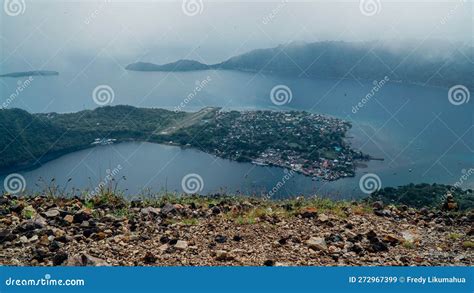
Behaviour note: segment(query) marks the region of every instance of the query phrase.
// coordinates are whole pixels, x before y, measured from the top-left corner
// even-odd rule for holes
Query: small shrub
[[[181,224],[188,226],[193,226],[198,224],[199,223],[197,219],[193,218],[186,218],[181,221]]]
[[[461,234],[457,233],[450,233],[448,236],[449,239],[452,240],[459,240],[462,236]]]
[[[463,243],[463,247],[469,249],[473,249],[474,247],[474,241],[466,241],[464,242]]]
[[[407,249],[413,249],[415,248],[415,244],[413,242],[409,241],[404,241],[402,244],[403,247]]]

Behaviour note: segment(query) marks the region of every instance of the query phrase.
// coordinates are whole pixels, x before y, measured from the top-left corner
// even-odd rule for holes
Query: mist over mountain
[[[189,71],[194,70],[217,69],[235,70],[251,72],[258,72],[301,77],[380,79],[388,76],[392,81],[396,81],[434,85],[449,87],[456,84],[473,85],[474,66],[471,61],[473,56],[473,47],[454,47],[448,44],[430,42],[422,46],[415,47],[408,45],[398,48],[381,44],[375,44],[368,42],[359,43],[336,41],[309,43],[297,42],[266,49],[257,49],[231,58],[220,63],[206,65],[197,61],[187,60],[180,60],[176,62],[162,65],[156,65],[152,63],[135,63],[126,67],[130,70],[145,71]]]

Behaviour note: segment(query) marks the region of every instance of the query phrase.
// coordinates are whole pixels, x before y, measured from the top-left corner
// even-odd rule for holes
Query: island
[[[183,59],[178,61],[162,65],[157,65],[152,63],[142,62],[133,63],[127,66],[126,65],[126,69],[132,71],[166,71],[164,72],[171,71],[189,71],[202,70],[211,69],[211,66],[193,60],[189,60]]]
[[[249,162],[260,165],[270,165],[284,168],[323,180],[336,180],[340,178],[354,176],[357,160],[369,160],[369,156],[353,149],[346,139],[346,133],[352,125],[348,122],[340,119],[302,111],[225,111],[217,107],[208,107],[194,113],[157,109],[137,108],[130,106],[108,106],[95,109],[63,114],[53,113],[31,114],[21,109],[8,109],[0,111],[0,123],[5,126],[0,132],[0,147],[3,151],[0,160],[0,169],[18,168],[38,164],[66,153],[90,147],[127,141],[144,141],[190,147],[221,157],[241,162]]]
[[[41,70],[35,70],[33,71],[17,72],[13,72],[4,74],[0,74],[0,77],[7,77],[16,78],[20,77],[39,76],[55,76],[59,75],[59,72],[55,71]]]
[[[354,78],[371,81],[380,79],[386,76],[392,82],[400,82],[412,84],[421,84],[446,87],[450,87],[456,84],[461,84],[469,87],[474,87],[472,76],[474,75],[474,67],[466,65],[464,57],[472,55],[472,47],[464,48],[458,48],[450,54],[443,54],[432,50],[440,44],[427,43],[422,46],[412,48],[407,44],[407,50],[394,50],[384,45],[371,42],[356,42],[324,41],[309,43],[295,42],[271,48],[253,50],[230,58],[214,64],[204,64],[200,62],[191,60],[181,60],[171,63],[160,65],[149,63],[139,62],[128,65],[125,69],[136,71],[165,71],[172,72],[202,70],[233,70],[245,72],[258,72],[277,75],[295,77],[325,78],[346,79],[349,73]]]

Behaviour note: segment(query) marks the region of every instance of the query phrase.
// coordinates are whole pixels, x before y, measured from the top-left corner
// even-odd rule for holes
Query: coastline
[[[150,143],[169,146],[178,147],[184,149],[191,149],[203,152],[207,154],[215,156],[219,158],[226,159],[236,163],[247,163],[258,166],[270,166],[292,171],[296,173],[301,174],[307,177],[316,178],[320,180],[329,182],[339,180],[346,178],[354,177],[355,175],[340,178],[333,180],[329,180],[322,178],[312,176],[301,171],[291,169],[283,165],[279,165],[271,163],[264,165],[251,160],[249,161],[240,162],[229,157],[225,157],[209,152],[207,152],[197,147],[179,144],[171,142],[164,142],[166,141],[159,142],[151,140],[143,140],[128,139],[115,142],[114,144],[118,144],[130,142],[146,143]],[[71,149],[60,151],[44,155],[40,161],[36,163],[30,163],[26,162],[7,168],[0,169],[0,176],[22,171],[30,171],[39,168],[44,164],[57,159],[61,157],[81,150],[90,149],[97,147],[101,147],[103,146],[89,145],[82,146]],[[372,158],[368,160],[355,160],[354,162],[355,170],[366,168],[367,165],[363,163],[372,160],[385,160],[382,158],[380,159],[376,158]]]
[[[72,149],[64,150],[51,153],[44,155],[37,163],[27,162],[19,163],[11,167],[5,168],[0,169],[0,175],[6,175],[10,173],[18,172],[23,171],[28,171],[36,169],[40,167],[44,164],[74,152],[90,148],[95,146],[85,146],[79,147],[79,146]]]
[[[234,111],[222,112],[217,108],[206,108],[194,113],[176,113],[160,109],[142,109],[129,106],[100,107],[96,110],[86,112],[88,116],[84,120],[71,122],[80,112],[69,114],[57,114],[51,117],[44,114],[34,114],[20,113],[25,116],[31,115],[33,119],[46,119],[53,129],[50,137],[41,137],[48,144],[55,144],[55,136],[59,136],[66,128],[71,135],[65,138],[67,142],[61,145],[61,150],[49,153],[45,148],[36,150],[40,161],[19,161],[22,157],[10,161],[17,162],[0,170],[0,174],[36,168],[47,162],[69,153],[88,148],[101,139],[109,139],[117,142],[134,141],[157,143],[183,147],[190,147],[218,157],[238,162],[261,163],[294,171],[310,177],[315,177],[330,181],[346,177],[353,177],[356,169],[354,162],[368,159],[367,155],[353,149],[344,137],[352,125],[344,120],[301,111],[280,112],[276,111]],[[135,112],[137,123],[148,123],[143,127],[125,124],[116,129],[113,125],[103,129],[101,125],[103,115],[110,115],[121,113],[120,111]],[[209,144],[204,141],[194,141],[195,135],[203,130],[207,131],[207,135],[216,139],[213,143]],[[146,113],[158,121],[157,125],[139,116]],[[88,126],[89,120],[94,121],[95,129]],[[159,125],[164,117],[172,120]],[[287,143],[287,138],[298,143]],[[247,142],[241,144],[243,137]],[[254,130],[256,120],[258,124]],[[281,130],[275,135],[277,129]]]
[[[206,71],[230,71],[244,73],[260,73],[264,75],[280,77],[285,78],[295,78],[294,74],[290,74],[278,73],[273,71],[267,70],[239,69],[235,68],[235,69],[224,68],[214,67],[209,67],[211,68],[194,70],[185,71],[145,70],[132,70],[124,68],[125,70],[133,72],[141,72],[145,73],[160,72],[183,72]],[[436,84],[425,84],[421,82],[409,81],[398,80],[394,80],[390,79],[387,83],[392,84],[402,84],[412,86],[427,88],[445,89],[449,89],[450,87],[442,85]],[[298,78],[303,80],[305,79],[310,81],[314,79],[323,80],[339,81],[340,80],[350,81],[354,81],[354,78],[340,77],[336,77],[324,75],[324,76],[313,75],[304,77],[299,76]],[[366,82],[372,84],[373,79],[362,78],[358,78],[357,80]]]

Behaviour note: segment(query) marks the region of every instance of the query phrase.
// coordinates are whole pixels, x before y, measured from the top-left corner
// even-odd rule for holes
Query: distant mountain
[[[137,63],[127,66],[127,69],[146,71],[181,71],[211,69],[221,69],[268,73],[300,77],[355,78],[374,80],[381,80],[386,76],[392,81],[397,81],[444,86],[448,87],[458,84],[462,84],[469,87],[474,86],[474,80],[473,47],[462,48],[454,46],[449,47],[428,43],[421,46],[405,45],[397,48],[369,43],[329,42],[304,43],[298,42],[267,49],[257,49],[244,54],[233,57],[221,63],[208,65],[196,61],[184,60],[164,65]],[[449,53],[441,54],[440,51]]]
[[[169,71],[167,72],[176,71],[186,71],[205,70],[210,68],[210,66],[193,60],[189,60],[183,59],[184,60],[179,60],[175,62],[162,65],[157,65],[152,63],[140,62],[135,63],[131,64],[126,67],[127,70],[138,71]]]
[[[18,77],[33,76],[54,76],[59,75],[59,72],[55,71],[39,70],[34,70],[36,71],[15,72],[3,74],[0,75],[0,77],[14,77],[14,78]]]

